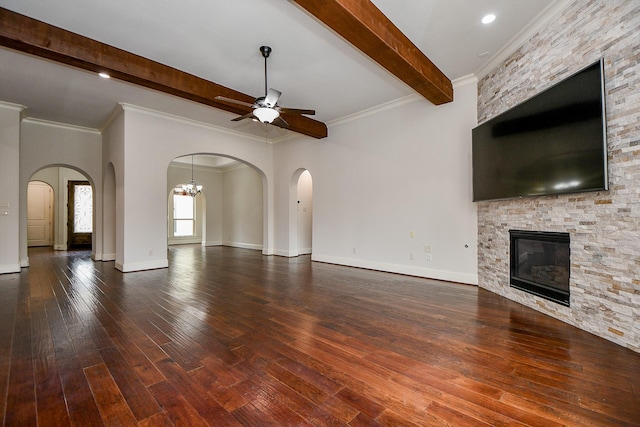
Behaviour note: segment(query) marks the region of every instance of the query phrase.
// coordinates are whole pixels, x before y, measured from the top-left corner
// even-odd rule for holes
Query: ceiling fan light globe
[[[261,107],[253,110],[254,116],[260,121],[264,123],[271,123],[280,115],[278,111],[272,108],[265,107]]]

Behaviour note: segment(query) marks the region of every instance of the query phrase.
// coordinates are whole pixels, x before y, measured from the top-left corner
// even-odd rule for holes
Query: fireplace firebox
[[[570,238],[569,233],[514,230],[510,230],[510,286],[555,302],[569,307],[570,295]]]

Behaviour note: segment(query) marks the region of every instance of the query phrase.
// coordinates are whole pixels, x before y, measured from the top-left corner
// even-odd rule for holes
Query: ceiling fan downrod
[[[267,59],[272,51],[271,47],[267,46],[261,46],[260,49],[261,52],[265,62],[264,69],[264,73],[265,77],[264,81],[265,87],[264,94],[265,92],[265,99],[266,97],[268,92],[267,73]]]

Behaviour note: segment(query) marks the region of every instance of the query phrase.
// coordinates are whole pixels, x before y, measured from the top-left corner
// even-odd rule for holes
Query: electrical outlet
[[[357,254],[357,248],[353,247],[352,252],[353,254]]]
[[[426,260],[427,262],[431,262],[432,261],[432,257],[431,253],[428,253],[426,256]]]
[[[410,252],[409,257],[410,260],[415,260],[415,254],[412,252]]]

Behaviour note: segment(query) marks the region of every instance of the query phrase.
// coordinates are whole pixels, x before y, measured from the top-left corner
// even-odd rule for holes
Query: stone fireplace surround
[[[616,0],[575,0],[501,64],[478,82],[478,124],[525,100],[600,58],[604,58],[610,191],[483,202],[478,202],[478,268],[479,286],[518,302],[640,353],[640,124],[640,39],[636,36],[640,24],[640,4],[634,1]],[[509,233],[511,229],[570,233],[571,255],[570,308],[509,287]]]

